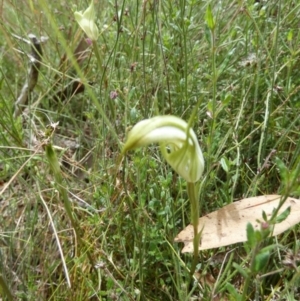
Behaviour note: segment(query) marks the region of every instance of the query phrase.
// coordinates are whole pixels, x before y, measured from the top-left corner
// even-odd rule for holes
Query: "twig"
[[[33,90],[37,83],[38,79],[39,71],[41,66],[42,54],[42,49],[41,44],[48,38],[44,38],[38,39],[34,34],[28,34],[30,41],[16,36],[14,36],[26,42],[31,44],[31,54],[29,55],[30,61],[30,66],[28,70],[28,77],[15,104],[14,117],[18,117],[22,112],[23,107],[28,104],[29,96]]]

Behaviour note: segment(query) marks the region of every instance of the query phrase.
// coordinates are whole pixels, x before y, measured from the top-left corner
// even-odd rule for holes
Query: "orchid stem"
[[[192,183],[188,182],[187,185],[187,189],[189,197],[191,204],[191,217],[194,233],[193,247],[194,249],[194,256],[190,272],[191,276],[193,276],[198,262],[199,248],[201,232],[198,233],[198,232],[199,209],[198,190],[198,189],[195,183]]]
[[[103,64],[102,59],[99,52],[98,46],[96,41],[91,42],[93,43],[93,49],[96,56],[97,62],[99,68],[103,68],[102,67]]]

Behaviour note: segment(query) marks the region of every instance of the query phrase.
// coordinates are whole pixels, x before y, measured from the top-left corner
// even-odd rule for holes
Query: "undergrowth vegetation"
[[[155,145],[121,156],[123,144],[131,127],[141,120],[159,115],[175,115],[192,124],[205,158],[205,170],[200,182],[201,213],[206,214],[242,198],[259,195],[278,194],[298,197],[300,192],[300,96],[300,35],[299,31],[300,3],[294,0],[244,1],[146,0],[94,1],[97,25],[100,33],[94,44],[85,37],[74,17],[74,12],[84,10],[90,5],[89,1],[6,0],[1,3],[0,44],[0,113],[0,290],[3,300],[261,300],[299,300],[299,226],[294,227],[276,238],[268,239],[255,248],[273,247],[264,265],[251,270],[251,248],[245,243],[200,252],[196,273],[191,277],[189,270],[193,259],[191,254],[181,254],[182,245],[174,243],[174,238],[191,220],[186,182],[169,167]],[[33,47],[27,34],[35,35],[42,50],[37,82],[18,115],[15,104],[29,76]]]

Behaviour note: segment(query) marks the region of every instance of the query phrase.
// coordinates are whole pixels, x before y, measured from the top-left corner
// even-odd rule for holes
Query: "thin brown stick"
[[[19,116],[22,112],[24,106],[28,104],[30,94],[33,90],[37,83],[38,79],[39,71],[41,66],[42,54],[42,49],[41,44],[43,41],[43,39],[39,40],[35,35],[31,34],[27,35],[29,36],[31,47],[31,54],[29,55],[30,61],[30,66],[28,70],[28,77],[15,104],[14,116],[15,118]]]

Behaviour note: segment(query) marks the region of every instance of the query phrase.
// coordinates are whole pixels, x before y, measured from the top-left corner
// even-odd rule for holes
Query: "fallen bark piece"
[[[228,205],[227,205],[220,209],[204,216],[199,219],[198,228],[199,233],[203,228],[199,250],[210,249],[230,245],[235,243],[247,241],[246,228],[247,223],[251,223],[256,231],[260,229],[260,224],[257,220],[263,221],[262,214],[264,210],[268,218],[270,218],[274,209],[277,208],[281,197],[280,195],[265,195],[262,196],[246,198]],[[276,224],[273,232],[273,236],[278,235],[300,222],[300,200],[290,197],[288,197],[279,211],[278,215],[289,207],[290,207],[291,211],[287,218],[280,223]],[[184,242],[184,247],[182,253],[193,253],[193,243],[194,233],[192,225],[188,225],[185,229],[180,232],[175,238],[175,242]]]

